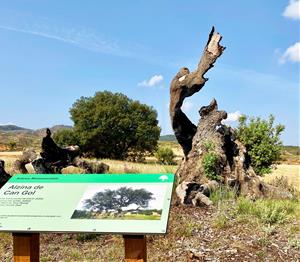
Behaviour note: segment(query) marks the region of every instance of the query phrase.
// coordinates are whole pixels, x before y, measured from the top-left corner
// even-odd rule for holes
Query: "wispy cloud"
[[[290,0],[289,3],[289,4],[285,9],[282,15],[288,18],[294,19],[295,20],[300,19],[300,0]]]
[[[293,63],[300,62],[300,42],[298,42],[293,45],[287,48],[286,50],[280,58],[279,61],[280,64],[284,64],[285,62],[289,61]]]
[[[157,86],[161,84],[162,84],[163,80],[164,79],[162,75],[158,74],[160,75],[154,75],[148,79],[146,80],[141,81],[143,82],[138,83],[138,86],[153,87]]]
[[[0,25],[0,29],[5,30],[12,31],[20,33],[28,34],[36,36],[50,39],[62,42],[76,46],[80,48],[92,51],[106,54],[110,54],[120,56],[130,56],[131,54],[127,51],[123,50],[119,47],[115,41],[110,41],[92,31],[82,29],[64,28],[58,28],[46,26],[30,26],[22,27],[8,26]]]
[[[122,43],[122,45],[116,40],[103,35],[100,33],[88,28],[80,27],[81,28],[75,27],[57,26],[55,23],[43,18],[35,19],[41,21],[37,22],[32,22],[32,18],[28,18],[28,22],[20,17],[21,22],[15,21],[6,22],[0,19],[0,30],[4,30],[41,37],[75,46],[82,49],[98,53],[135,59],[151,64],[158,65],[164,67],[172,68],[176,65],[168,59],[160,56],[161,55],[153,55],[148,49],[148,47],[142,46],[137,43]]]

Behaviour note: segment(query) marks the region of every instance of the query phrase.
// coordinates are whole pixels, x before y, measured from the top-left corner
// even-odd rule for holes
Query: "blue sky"
[[[169,93],[169,83],[180,67],[187,66],[192,70],[196,67],[212,25],[223,35],[222,44],[226,46],[226,50],[206,76],[210,78],[205,87],[191,98],[187,99],[183,109],[196,124],[199,118],[198,109],[202,106],[208,104],[212,98],[216,98],[220,109],[225,110],[230,114],[228,123],[233,124],[239,114],[266,117],[271,113],[275,115],[277,122],[285,125],[286,129],[282,137],[284,144],[299,145],[299,62],[300,58],[299,27],[299,0],[251,1],[230,0],[226,1],[146,1],[137,0],[125,1],[62,1],[46,0],[6,1],[2,0],[0,4],[0,86],[1,93],[0,113],[0,124],[10,123],[29,128],[38,128],[60,124],[72,124],[68,110],[80,96],[91,96],[97,91],[107,90],[124,93],[129,97],[152,106],[157,110],[163,135],[172,132],[168,113]]]

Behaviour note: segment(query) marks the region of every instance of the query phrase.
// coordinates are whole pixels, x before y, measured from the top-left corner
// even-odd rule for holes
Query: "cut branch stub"
[[[219,44],[222,38],[221,35],[215,32],[213,27],[210,33],[209,38],[197,68],[196,70],[190,73],[189,69],[185,67],[181,68],[180,70],[173,79],[171,83],[170,92],[171,101],[170,102],[170,114],[172,126],[176,137],[183,150],[185,156],[187,156],[192,147],[192,141],[197,129],[195,125],[191,122],[181,109],[184,99],[201,90],[208,78],[205,78],[204,75],[213,65],[217,59],[222,53],[225,48]]]

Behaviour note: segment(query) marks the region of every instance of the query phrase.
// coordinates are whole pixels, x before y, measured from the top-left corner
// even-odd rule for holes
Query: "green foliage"
[[[213,226],[219,229],[223,229],[229,226],[230,219],[225,213],[221,213],[217,215],[213,220]]]
[[[215,146],[215,144],[210,140],[206,140],[202,142],[202,145],[205,151],[204,155],[202,159],[202,164],[204,169],[204,173],[206,177],[212,180],[217,180],[217,182],[220,178],[219,174],[218,157],[216,153],[214,152]]]
[[[258,117],[256,118],[250,118],[249,124],[247,121],[247,117],[245,116],[240,117],[238,126],[236,131],[238,139],[242,141],[246,148],[251,160],[251,164],[256,172],[261,175],[268,173],[270,173],[272,164],[279,160],[282,147],[282,143],[280,140],[280,134],[284,131],[284,126],[280,124],[275,126],[274,125],[274,121],[275,119],[273,115],[270,115],[268,120],[264,120]]]
[[[206,140],[202,143],[207,152],[211,152],[212,151],[215,149],[215,144],[213,142],[209,140]]]
[[[70,110],[71,118],[74,122],[75,133],[79,139],[80,144],[83,151],[95,157],[118,159],[125,159],[130,155],[132,160],[134,155],[140,156],[141,153],[152,152],[156,149],[160,132],[160,128],[158,127],[157,114],[153,108],[130,99],[122,94],[105,91],[103,92],[98,92],[92,97],[82,97],[74,103]]]
[[[237,193],[235,189],[228,187],[224,186],[220,186],[217,190],[212,191],[209,197],[211,201],[215,204],[219,203],[220,201],[231,200],[229,199],[234,199]]]
[[[92,218],[91,213],[87,211],[81,210],[75,210],[72,216],[72,219],[79,219],[77,218],[83,219],[87,219]]]
[[[296,250],[300,250],[300,239],[289,239],[288,242],[289,246],[296,249]]]
[[[204,168],[204,172],[206,177],[212,180],[216,180],[218,181],[220,179],[218,170],[218,158],[215,152],[208,152],[203,156],[202,163]]]
[[[149,201],[154,198],[152,193],[144,189],[135,189],[124,187],[120,188],[116,190],[105,189],[107,190],[96,193],[91,199],[87,199],[84,204],[85,208],[98,212],[104,211],[113,210],[120,212],[123,210],[121,209],[130,206],[128,205],[134,204],[139,208],[144,208],[148,207]]]
[[[284,222],[290,218],[293,215],[297,216],[297,212],[299,212],[299,201],[268,199],[263,199],[253,202],[249,199],[242,197],[237,200],[236,212],[238,216],[244,216],[248,217],[250,216],[258,218],[262,223],[267,224],[279,224]]]
[[[11,151],[16,149],[17,143],[15,141],[11,141],[8,143],[9,149],[10,151],[11,149]]]
[[[72,145],[79,145],[79,140],[78,140],[76,135],[73,129],[61,129],[63,130],[59,130],[54,133],[53,138],[54,140],[59,146],[64,147]]]
[[[174,164],[174,158],[175,156],[172,149],[170,148],[165,147],[161,147],[156,151],[155,156],[158,160],[159,162],[163,164],[170,165]]]

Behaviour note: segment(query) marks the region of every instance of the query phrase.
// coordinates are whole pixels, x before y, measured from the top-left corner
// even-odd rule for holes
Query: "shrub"
[[[208,178],[212,180],[217,180],[217,182],[220,178],[218,170],[219,170],[218,165],[218,156],[213,152],[207,152],[203,157],[202,162],[204,170],[205,176]]]
[[[268,120],[264,120],[260,118],[250,118],[249,124],[247,121],[247,117],[245,116],[240,117],[238,126],[236,130],[237,137],[245,145],[251,161],[251,165],[252,165],[257,174],[264,175],[262,174],[270,173],[272,164],[279,160],[282,147],[282,143],[280,140],[280,134],[284,131],[284,126],[280,124],[275,126],[274,125],[274,121],[275,119],[273,115],[270,115]]]
[[[162,147],[158,149],[155,155],[155,156],[158,160],[160,163],[168,165],[174,164],[174,158],[175,156],[171,148],[163,147]]]
[[[254,202],[249,199],[244,197],[240,197],[237,202],[236,211],[237,215],[242,216],[252,216],[258,218],[262,223],[267,224],[273,225],[274,224],[278,224],[282,223],[287,220],[292,216],[297,216],[299,201],[285,200],[263,199]]]
[[[17,143],[15,141],[11,141],[8,143],[9,149],[10,150],[12,151],[16,149]]]

